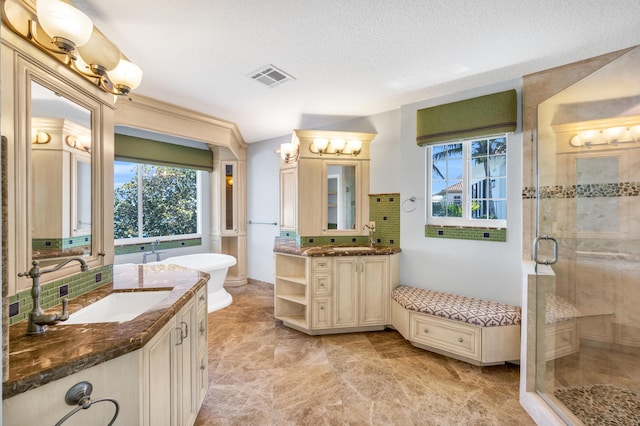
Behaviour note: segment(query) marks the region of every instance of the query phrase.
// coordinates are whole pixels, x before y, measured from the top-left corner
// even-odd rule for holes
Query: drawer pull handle
[[[318,263],[318,267],[322,267],[322,268],[326,267],[326,263],[322,262],[324,263]]]
[[[463,343],[464,340],[461,336],[459,339],[458,337],[458,342]]]
[[[568,343],[569,341],[569,339],[565,337],[562,338],[563,341]]]
[[[200,295],[199,299],[200,301],[204,301],[205,299],[205,295],[203,294],[201,295]]]
[[[204,323],[202,320],[200,324],[200,328],[199,330],[201,335],[204,335],[205,329]]]
[[[423,331],[425,334],[429,332],[429,329],[427,328],[426,327]]]

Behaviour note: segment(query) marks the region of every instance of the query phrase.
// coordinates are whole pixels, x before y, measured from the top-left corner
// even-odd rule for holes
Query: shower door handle
[[[538,237],[534,240],[533,247],[533,260],[538,264],[550,265],[556,263],[558,259],[558,243],[556,239],[546,235]],[[539,260],[538,255],[538,250],[539,244],[541,240],[547,241],[551,241],[553,248],[553,255],[552,259]]]

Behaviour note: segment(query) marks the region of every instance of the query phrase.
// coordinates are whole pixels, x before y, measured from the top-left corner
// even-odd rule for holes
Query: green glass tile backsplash
[[[42,285],[41,289],[40,304],[42,309],[45,310],[61,303],[64,297],[71,299],[113,282],[113,265],[108,265],[85,272],[82,272]],[[10,323],[11,325],[26,319],[33,306],[31,294],[31,288],[20,292],[14,295],[9,298]]]

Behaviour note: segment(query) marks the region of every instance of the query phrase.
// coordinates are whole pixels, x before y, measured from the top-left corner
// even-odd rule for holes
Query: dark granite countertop
[[[27,321],[23,321],[10,327],[9,354],[9,378],[3,385],[3,399],[13,396],[141,348],[175,315],[198,290],[207,283],[209,275],[196,270],[181,267],[174,265],[127,265],[114,265],[114,282],[98,289],[69,301],[69,312],[72,313],[89,304],[113,292],[128,291],[171,290],[170,294],[162,302],[133,320],[121,323],[102,323],[67,325],[63,323],[49,327],[45,334],[34,336],[26,336]],[[60,311],[61,307],[55,307],[46,311]]]
[[[298,247],[295,241],[276,241],[274,244],[274,252],[279,253],[306,256],[346,256],[381,255],[389,255],[398,253],[402,250],[398,247],[386,246],[373,246],[375,247],[353,245],[343,246],[330,245],[326,246],[322,245],[309,247]]]

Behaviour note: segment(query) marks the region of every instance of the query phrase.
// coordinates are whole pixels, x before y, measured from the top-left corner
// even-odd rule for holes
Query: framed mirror
[[[357,183],[357,164],[349,162],[345,163],[333,163],[327,162],[325,165],[325,180],[324,185],[326,189],[323,195],[323,209],[324,225],[323,227],[327,233],[346,231],[352,232],[358,228],[357,220],[358,202],[359,196]]]
[[[30,128],[31,140],[31,238],[32,258],[38,260],[72,256],[90,256],[92,252],[91,239],[92,209],[91,205],[92,195],[91,151],[92,145],[92,114],[89,109],[55,92],[41,83],[32,80],[30,84],[31,106]]]

